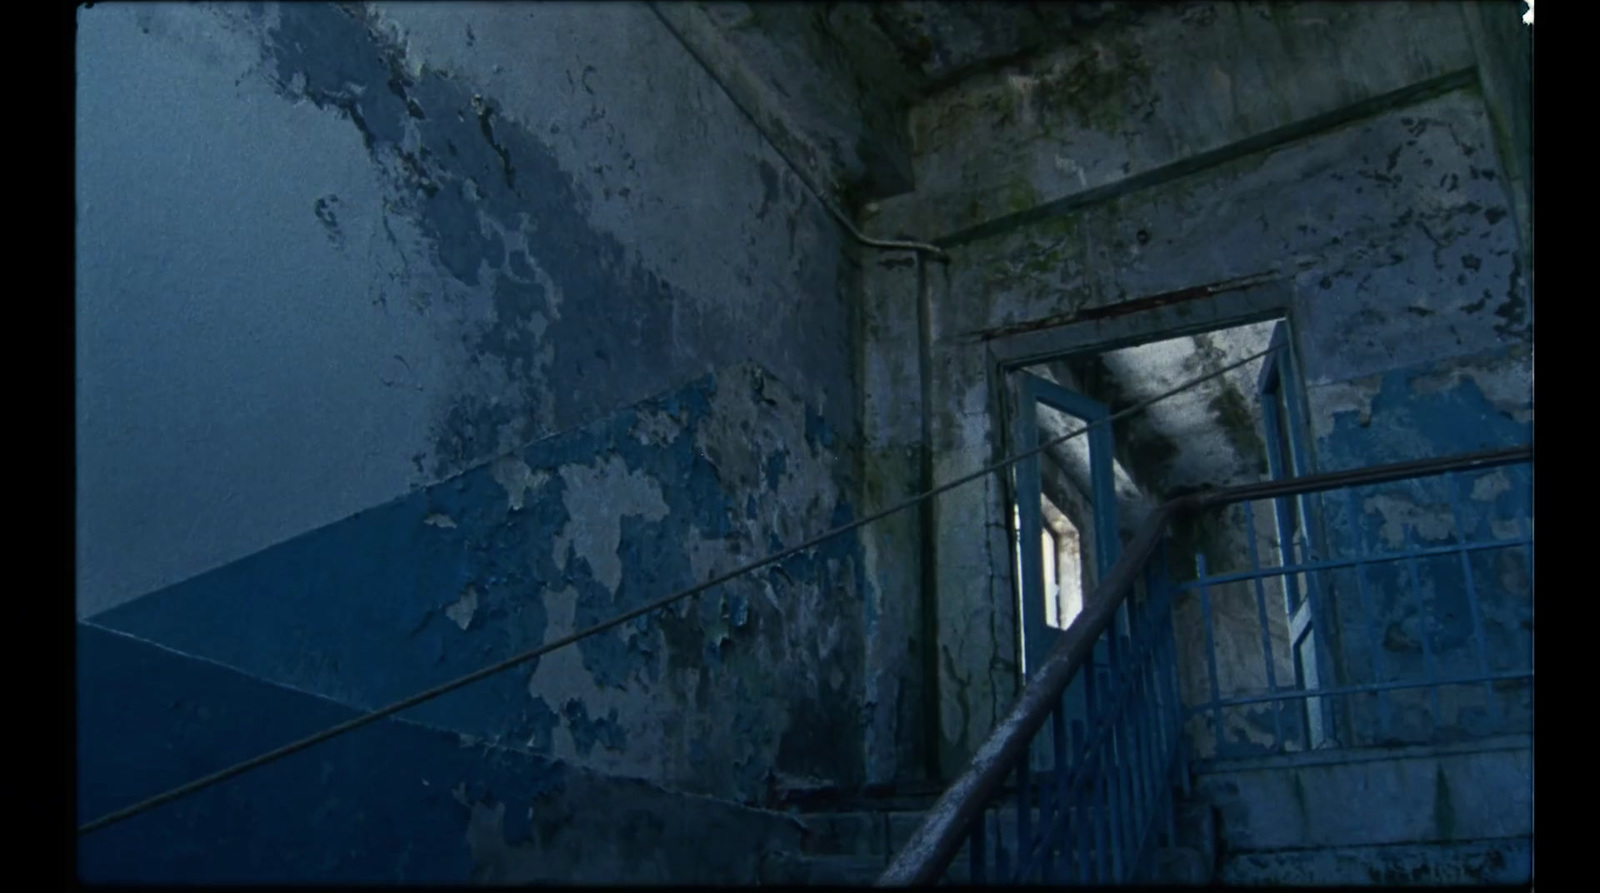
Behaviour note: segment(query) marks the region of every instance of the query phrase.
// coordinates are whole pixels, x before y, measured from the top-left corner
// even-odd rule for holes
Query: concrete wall
[[[854,425],[847,276],[835,228],[738,110],[642,5],[404,4],[347,11],[330,5],[138,5],[102,5],[80,11],[77,91],[79,615],[86,616],[205,571],[726,366],[753,359],[803,391],[842,434]]]
[[[1233,884],[1423,884],[1526,883],[1531,876],[1532,799],[1530,738],[1499,738],[1466,747],[1346,751],[1254,760],[1222,761],[1196,768],[1195,796],[1215,809],[1222,882]]]
[[[333,741],[80,839],[78,875],[88,883],[313,884],[756,883],[765,857],[799,850],[803,829],[792,817],[669,792],[637,781],[621,781],[517,749],[494,745],[401,719],[386,719]],[[78,676],[84,683],[78,706],[78,816],[83,821],[355,716],[349,707],[89,624],[78,625]],[[707,840],[716,841],[715,858],[707,858]]]
[[[1309,409],[1314,469],[1328,470],[1524,442],[1531,434],[1531,333],[1516,220],[1461,6],[1442,4],[1239,3],[1167,8],[1135,25],[1093,32],[1073,46],[965,84],[912,111],[918,191],[880,204],[868,223],[874,234],[918,233],[952,247],[953,260],[935,279],[928,412],[938,480],[959,476],[1000,457],[996,362],[1181,334],[1285,313],[1292,323]],[[940,723],[945,764],[959,767],[1010,701],[1014,683],[1011,586],[1002,492],[987,482],[941,496],[937,534]],[[869,389],[892,390],[919,370],[906,290],[881,264],[865,270]],[[1227,484],[1249,465],[1250,433],[1220,404],[1211,423],[1228,444],[1214,468],[1185,469],[1188,480]],[[869,453],[912,437],[910,410],[878,411],[869,399],[864,416]]]
[[[79,11],[77,268],[78,614],[104,626],[348,708],[373,708],[606,618],[852,519],[856,502],[856,390],[850,262],[836,227],[728,98],[642,4],[101,5]],[[745,803],[765,802],[779,789],[855,786],[864,775],[866,585],[858,545],[850,537],[420,708],[405,719],[557,765]],[[182,846],[211,847],[203,820],[174,832]],[[586,877],[598,851],[550,878]],[[134,732],[160,737],[164,717],[151,713]],[[129,762],[84,764],[89,773],[132,771]],[[200,758],[161,779],[199,775]],[[255,814],[263,827],[304,818]],[[126,790],[90,809],[125,805]]]
[[[94,619],[108,627],[355,707],[375,708],[604,620],[851,519],[850,502],[827,489],[837,435],[783,384],[743,365],[620,412],[117,608]],[[407,712],[419,722],[667,787],[744,802],[764,802],[773,787],[846,787],[860,782],[863,590],[856,544],[844,538],[552,654]]]

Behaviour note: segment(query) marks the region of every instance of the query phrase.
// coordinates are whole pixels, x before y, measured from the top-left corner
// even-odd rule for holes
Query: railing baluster
[[[988,810],[979,813],[978,819],[974,822],[970,833],[969,852],[969,863],[970,879],[974,884],[981,885],[987,883],[987,872],[985,848],[986,826]]]
[[[1124,827],[1124,865],[1123,880],[1127,879],[1135,869],[1139,852],[1139,742],[1139,725],[1140,709],[1138,679],[1139,655],[1129,636],[1119,636],[1122,659],[1123,718],[1119,724],[1122,736],[1121,754],[1122,804]],[[1133,612],[1129,605],[1129,631],[1133,629]]]
[[[1005,847],[1003,828],[1003,811],[997,808],[993,812],[994,820],[995,856],[996,878],[999,883],[1007,884],[1014,882],[1011,873],[1009,856]]]
[[[1055,802],[1055,784],[1053,774],[1048,778],[1040,778],[1037,783],[1038,787],[1039,819],[1038,827],[1031,832],[1027,867],[1023,872],[1023,881],[1036,876],[1040,882],[1048,883],[1054,867],[1050,834]]]
[[[1154,689],[1152,672],[1157,655],[1150,635],[1150,625],[1147,617],[1141,624],[1141,639],[1144,643],[1144,659],[1141,663],[1140,683],[1139,736],[1139,822],[1140,836],[1139,845],[1141,856],[1148,850],[1149,829],[1155,816],[1159,793],[1155,783],[1158,770],[1157,759],[1160,749],[1157,730],[1158,704]]]
[[[1474,577],[1467,551],[1463,548],[1459,553],[1462,569],[1465,576],[1465,586],[1479,671],[1483,675],[1490,675],[1488,651]],[[1452,512],[1457,531],[1458,546],[1466,547],[1468,536],[1459,492],[1461,479],[1458,473],[1448,475],[1451,485],[1449,489]],[[1495,695],[1492,682],[1486,682],[1485,687],[1489,714],[1493,722],[1498,725],[1501,719],[1498,701]]]
[[[1077,842],[1081,835],[1081,824],[1078,820],[1077,807],[1079,800],[1078,789],[1085,767],[1082,724],[1067,717],[1063,709],[1063,715],[1068,732],[1068,759],[1072,768],[1067,782],[1062,785],[1058,797],[1059,809],[1063,811],[1061,842],[1061,882],[1072,884],[1079,882],[1078,866],[1080,859]]]
[[[1110,819],[1108,828],[1112,849],[1112,883],[1120,882],[1125,812],[1123,808],[1124,792],[1123,773],[1127,756],[1124,744],[1125,715],[1122,686],[1122,670],[1125,664],[1125,653],[1121,647],[1120,622],[1114,622],[1105,633],[1107,652],[1107,670],[1102,682],[1106,695],[1107,715],[1104,722],[1109,732],[1106,743],[1108,758],[1108,783],[1110,790]]]
[[[1106,817],[1105,821],[1106,837],[1109,848],[1109,882],[1117,883],[1121,873],[1123,851],[1121,838],[1122,824],[1120,768],[1121,756],[1118,751],[1118,742],[1120,726],[1117,693],[1113,688],[1114,676],[1108,672],[1099,680],[1105,702],[1105,717],[1103,722],[1107,724],[1109,733],[1102,738],[1104,753],[1105,770],[1102,774],[1106,788]],[[1114,635],[1115,627],[1111,627],[1110,634]]]
[[[1346,492],[1351,534],[1357,558],[1355,566],[1360,600],[1365,617],[1374,673],[1376,682],[1388,682],[1387,663],[1384,659],[1382,639],[1378,631],[1377,612],[1367,583],[1365,558],[1366,552],[1362,520],[1364,515],[1360,509],[1354,488],[1347,488]],[[1378,691],[1377,696],[1380,730],[1384,738],[1388,737],[1391,729],[1390,702],[1386,691]]]
[[[1268,692],[1275,696],[1278,692],[1275,668],[1275,659],[1271,643],[1271,634],[1266,607],[1266,597],[1260,562],[1255,521],[1252,501],[1245,501],[1243,505],[1246,522],[1248,550],[1252,570],[1256,575],[1254,580]],[[1275,739],[1274,751],[1282,752],[1284,745],[1281,703],[1274,701],[1272,714]]]
[[[1052,712],[1050,729],[1052,748],[1054,794],[1052,801],[1056,813],[1063,816],[1069,815],[1071,768],[1069,764],[1069,744],[1067,737],[1064,705],[1059,700]],[[1057,875],[1066,865],[1056,866],[1054,859],[1057,842],[1053,832],[1047,836],[1046,843],[1051,852],[1044,878],[1047,883],[1055,883],[1060,880]],[[1042,824],[1049,828],[1061,827],[1057,816],[1053,815],[1047,818],[1042,816]],[[1063,863],[1069,860],[1070,856],[1063,847],[1062,858]]]
[[[1208,574],[1205,552],[1196,552],[1196,560],[1198,589],[1200,593],[1205,635],[1206,652],[1211,698],[1208,706],[1212,714],[1215,743],[1215,756],[1223,757],[1224,745],[1224,734],[1221,707],[1221,692],[1210,590],[1207,584]]]
[[[1083,671],[1087,718],[1086,726],[1093,763],[1091,793],[1088,798],[1092,841],[1090,853],[1092,860],[1091,881],[1098,883],[1104,880],[1103,864],[1105,852],[1105,840],[1101,824],[1106,812],[1103,802],[1105,767],[1105,756],[1103,740],[1099,733],[1102,714],[1094,662],[1092,658],[1085,665]]]
[[[1150,795],[1148,788],[1148,761],[1150,749],[1150,731],[1147,725],[1150,695],[1146,681],[1150,664],[1149,657],[1147,628],[1148,594],[1142,604],[1130,607],[1130,634],[1124,645],[1131,656],[1129,680],[1130,690],[1130,782],[1131,801],[1130,818],[1133,834],[1130,862],[1136,872],[1142,856]]]
[[[1424,593],[1416,556],[1407,559],[1407,567],[1412,589],[1417,599],[1421,642],[1425,674],[1428,681],[1435,682],[1439,679],[1432,644],[1433,611],[1430,606],[1431,600]],[[1429,692],[1434,724],[1443,723],[1444,715],[1442,711],[1440,685],[1429,685]],[[1420,541],[1414,525],[1406,524],[1404,530],[1405,541],[1410,546],[1420,546]]]
[[[1186,798],[1191,795],[1184,727],[1187,714],[1178,673],[1178,651],[1176,642],[1175,594],[1168,575],[1170,568],[1166,538],[1157,545],[1159,560],[1158,586],[1162,596],[1161,621],[1162,625],[1161,644],[1163,651],[1161,666],[1162,685],[1166,693],[1167,713],[1167,726],[1171,732],[1168,744],[1172,755],[1179,764],[1179,782],[1182,794]]]
[[[1107,879],[1106,863],[1107,849],[1107,837],[1104,826],[1104,821],[1107,816],[1106,789],[1103,760],[1097,762],[1097,771],[1093,777],[1091,819],[1093,834],[1092,856],[1093,862],[1092,883],[1103,884]]]
[[[1169,705],[1162,683],[1165,629],[1162,620],[1162,612],[1167,609],[1166,600],[1160,586],[1161,566],[1159,562],[1160,549],[1156,559],[1147,564],[1145,571],[1146,586],[1150,601],[1147,619],[1148,627],[1144,634],[1148,639],[1152,654],[1148,668],[1150,684],[1149,688],[1153,709],[1155,745],[1157,754],[1166,754],[1169,738],[1166,710],[1161,709]]]
[[[1533,609],[1531,596],[1534,585],[1534,571],[1535,567],[1533,538],[1529,524],[1528,513],[1532,511],[1533,485],[1532,478],[1533,474],[1531,465],[1526,468],[1528,499],[1526,511],[1518,511],[1517,518],[1519,537],[1525,541],[1528,554],[1530,594],[1530,616]]]
[[[1534,544],[1529,528],[1528,520],[1525,514],[1519,514],[1518,519],[1519,534],[1526,542],[1529,582],[1529,593],[1528,612],[1530,628],[1532,623],[1535,606],[1533,597],[1534,587],[1534,574],[1536,563],[1534,557]]]
[[[1019,761],[1017,768],[1017,803],[1016,844],[1018,880],[1024,882],[1033,862],[1031,850],[1033,839],[1031,831],[1032,790],[1030,765],[1032,749],[1030,745],[1030,755]]]

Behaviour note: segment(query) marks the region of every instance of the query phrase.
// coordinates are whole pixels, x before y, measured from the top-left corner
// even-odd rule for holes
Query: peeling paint
[[[468,628],[478,607],[478,595],[476,589],[469,585],[455,602],[445,609],[446,616],[464,631]]]
[[[1384,494],[1366,497],[1363,504],[1365,510],[1379,514],[1382,518],[1381,535],[1385,545],[1393,551],[1406,547],[1409,534],[1413,532],[1425,542],[1436,543],[1446,540],[1451,536],[1455,526],[1447,507],[1419,505],[1411,499]]]
[[[503,457],[492,463],[491,470],[495,480],[506,490],[509,508],[513,511],[522,510],[525,495],[531,491],[536,493],[548,479],[548,474],[542,471],[534,473],[522,459],[514,457]]]
[[[618,550],[621,538],[621,523],[624,516],[635,515],[650,521],[659,521],[670,511],[662,498],[660,485],[648,476],[630,471],[621,459],[611,456],[596,466],[570,465],[562,468],[559,472],[566,485],[563,498],[570,520],[554,544],[554,559],[559,567],[565,565],[569,546],[577,557],[588,562],[591,571],[605,588],[615,591],[621,581],[622,571]]]

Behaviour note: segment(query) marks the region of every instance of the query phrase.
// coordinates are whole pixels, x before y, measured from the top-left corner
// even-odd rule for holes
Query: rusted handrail
[[[937,881],[959,849],[972,821],[981,814],[1006,777],[1027,754],[1029,743],[1056,706],[1077,673],[1093,654],[1094,644],[1107,629],[1172,520],[1182,514],[1224,504],[1380,483],[1447,472],[1490,468],[1532,459],[1531,445],[1235,486],[1199,493],[1166,502],[1149,517],[1105,578],[1093,591],[1082,614],[1063,633],[1055,649],[1024,689],[1012,710],[978,750],[967,770],[941,795],[923,823],[879,879],[878,886],[924,885]]]

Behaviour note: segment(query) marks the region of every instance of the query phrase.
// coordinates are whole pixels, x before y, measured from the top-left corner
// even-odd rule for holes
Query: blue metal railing
[[[1487,470],[1420,475],[1371,487],[1348,487],[1318,494],[1317,511],[1329,532],[1320,548],[1294,538],[1287,544],[1258,522],[1253,501],[1238,502],[1234,529],[1245,542],[1246,568],[1221,574],[1208,565],[1216,557],[1197,552],[1194,578],[1174,586],[1181,602],[1201,616],[1205,659],[1184,666],[1188,678],[1186,719],[1195,723],[1196,748],[1201,756],[1226,757],[1336,747],[1431,742],[1531,731],[1532,551],[1530,462],[1524,461]],[[1277,541],[1279,561],[1263,563],[1262,530]],[[1190,519],[1189,524],[1217,526],[1213,515]],[[1374,548],[1373,538],[1386,538],[1400,547]],[[1295,592],[1304,591],[1306,605],[1296,605]],[[1474,528],[1486,528],[1489,536],[1474,537]],[[1296,629],[1295,614],[1310,615]]]
[[[1147,880],[1152,850],[1176,844],[1175,797],[1186,792],[1193,749],[1213,756],[1252,752],[1393,742],[1395,726],[1387,714],[1392,693],[1427,691],[1442,708],[1433,717],[1486,716],[1466,725],[1468,734],[1489,735],[1531,720],[1531,449],[1518,448],[1235,487],[1163,505],[1133,540],[966,771],[946,792],[879,881],[884,885],[938,882],[1119,884]],[[1264,562],[1254,500],[1278,509],[1318,494],[1310,536],[1273,537],[1279,560]],[[1231,531],[1234,537],[1196,555],[1194,577],[1175,584],[1168,543],[1174,521],[1182,533]],[[1501,702],[1488,709],[1440,692],[1475,687]],[[1504,561],[1487,577],[1471,557],[1519,551],[1526,561]],[[1434,629],[1432,613],[1458,592],[1464,600],[1448,617],[1458,628]],[[1356,698],[1380,701],[1376,722],[1362,710],[1335,710],[1332,702]],[[1442,476],[1451,484],[1447,512],[1422,483]],[[1422,616],[1416,662],[1403,621]],[[1513,526],[1516,535],[1473,538],[1474,529]],[[1475,658],[1470,672],[1448,672],[1464,651]],[[1513,643],[1526,613],[1526,662]],[[1371,549],[1375,536],[1397,539],[1405,548]],[[1463,475],[1475,475],[1472,502],[1461,499]],[[1226,713],[1266,712],[1228,727]],[[1217,573],[1210,565],[1218,560],[1247,565]],[[1232,514],[1218,525],[1215,511]],[[1344,490],[1343,501],[1324,498]]]
[[[1018,780],[1011,802],[986,811],[984,821],[973,826],[964,879],[976,883],[1115,883],[1129,881],[1158,837],[1175,833],[1171,789],[1188,779],[1182,758],[1181,724],[1184,716],[1180,697],[1171,606],[1173,592],[1151,566],[1133,597],[1122,605],[1116,626],[1103,636],[1108,661],[1079,676],[1052,710],[1042,736],[1045,746],[1032,764],[1018,763]]]

